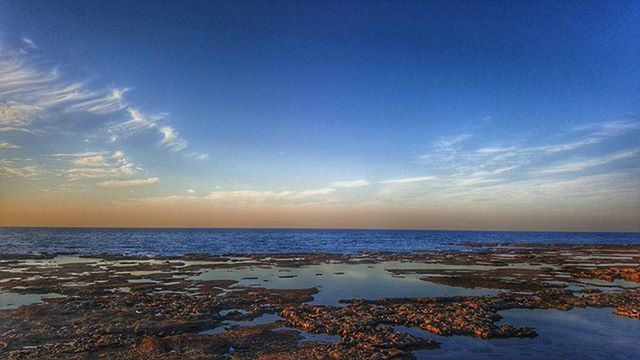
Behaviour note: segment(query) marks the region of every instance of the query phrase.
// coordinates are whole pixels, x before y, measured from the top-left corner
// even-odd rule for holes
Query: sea
[[[86,255],[101,253],[152,256],[177,256],[189,253],[205,253],[219,255],[261,253],[298,253],[321,252],[350,254],[371,251],[400,252],[461,249],[470,249],[469,244],[524,243],[601,244],[640,244],[640,233],[568,232],[462,231],[420,230],[364,230],[324,229],[220,229],[116,228],[11,228],[0,228],[0,253],[57,253]]]

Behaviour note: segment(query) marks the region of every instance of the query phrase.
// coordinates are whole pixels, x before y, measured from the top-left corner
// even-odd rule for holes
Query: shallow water
[[[302,337],[301,341],[302,343],[307,342],[315,342],[331,344],[336,344],[341,337],[337,335],[332,335],[325,333],[317,333],[319,334],[310,333],[300,329],[287,327],[286,326],[282,326],[271,330],[273,331],[284,330],[295,331],[299,333]]]
[[[461,336],[444,337],[435,335],[417,328],[411,328],[408,332],[417,336],[430,338],[442,343],[440,349],[415,351],[417,359],[492,359],[496,358],[513,359],[619,359],[627,360],[638,359],[640,354],[640,323],[636,320],[612,315],[612,309],[579,308],[568,311],[514,309],[499,312],[503,317],[500,323],[506,323],[516,326],[534,327],[538,334],[536,338],[497,339],[485,340]]]
[[[436,284],[418,279],[425,275],[408,274],[397,277],[386,270],[403,268],[414,269],[438,269],[438,264],[395,262],[383,262],[374,264],[347,264],[327,263],[296,268],[288,268],[273,266],[259,266],[224,269],[207,269],[195,276],[188,278],[194,280],[240,280],[236,286],[254,286],[275,289],[298,289],[314,287],[318,287],[319,292],[315,295],[311,304],[318,305],[338,305],[339,300],[346,299],[378,299],[386,297],[411,297],[496,295],[499,291],[490,289],[472,289]]]
[[[55,293],[35,294],[21,294],[17,293],[0,291],[0,310],[6,310],[15,309],[23,305],[36,304],[42,303],[44,299],[58,298],[63,296]]]
[[[387,261],[369,264],[365,255],[354,257],[362,262],[345,264],[333,262],[297,267],[258,265],[250,258],[223,259],[219,261],[145,260],[113,260],[90,259],[64,255],[49,259],[20,261],[9,267],[0,262],[0,270],[25,269],[12,275],[28,279],[42,278],[34,273],[52,267],[57,268],[72,263],[90,263],[89,269],[113,271],[117,275],[129,275],[137,278],[127,280],[133,288],[135,283],[153,283],[169,285],[178,277],[193,280],[237,280],[236,288],[245,286],[275,289],[297,289],[315,287],[319,290],[310,303],[316,305],[339,305],[341,299],[378,299],[386,297],[423,297],[469,295],[496,295],[500,290],[486,289],[471,289],[437,284],[420,280],[432,270],[488,270],[498,268],[494,265],[456,265],[427,262]],[[567,312],[552,310],[511,310],[500,312],[504,317],[503,322],[518,326],[535,327],[540,336],[533,339],[499,339],[485,340],[462,336],[445,337],[437,336],[419,329],[396,326],[397,330],[432,339],[442,343],[441,349],[416,351],[417,358],[474,359],[505,358],[514,359],[560,358],[567,359],[639,359],[640,350],[640,321],[614,316],[609,309],[577,309]],[[22,305],[41,303],[44,299],[61,296],[57,294],[20,294],[0,291],[0,310],[14,309]],[[269,324],[282,320],[277,314],[264,314],[252,320],[244,321],[228,320],[216,328],[206,330],[201,334],[218,334],[233,327]],[[579,289],[584,286],[601,287],[607,291],[617,291],[615,287],[638,287],[638,284],[620,280],[611,283],[595,279],[582,279],[570,282],[570,288]],[[312,341],[335,343],[340,338],[326,334],[313,334],[282,326],[272,330],[295,330],[300,334],[302,342]],[[516,263],[499,268],[513,268],[533,269],[552,266],[545,264]],[[202,267],[198,275],[178,275],[182,266]],[[91,282],[77,282],[74,277],[80,275],[72,272],[63,286],[85,286]],[[155,264],[164,270],[128,270],[138,264]],[[420,270],[426,274],[393,274],[393,270]],[[151,286],[149,294],[165,294],[174,292]],[[238,263],[240,267],[214,268],[210,267],[231,262]],[[113,292],[129,292],[131,287],[109,289]],[[168,277],[152,277],[166,270]],[[198,284],[186,292],[198,291]],[[96,272],[81,272],[86,277]],[[231,308],[219,313],[224,316]],[[37,269],[20,268],[29,265]],[[567,271],[566,280],[571,279]],[[591,258],[587,255],[582,261]]]
[[[612,282],[600,279],[578,279],[577,282],[582,283],[591,287],[594,287],[599,289],[605,291],[609,288],[613,287],[617,287],[627,289],[635,289],[640,288],[640,283],[637,283],[621,279],[614,279]]]
[[[514,309],[499,312],[504,317],[498,324],[506,323],[516,326],[531,327],[536,329],[538,336],[534,338],[491,339],[487,340],[464,336],[439,336],[415,327],[393,326],[396,331],[409,333],[417,337],[432,339],[441,343],[441,348],[415,351],[417,359],[492,359],[496,358],[513,359],[622,359],[637,359],[640,352],[640,325],[636,320],[615,316],[609,308],[602,309],[590,308],[582,309],[578,308],[569,311]],[[282,320],[278,315],[268,313],[247,321],[225,321],[221,326],[201,332],[200,334],[217,334],[238,326],[253,326],[272,323]],[[339,340],[339,336],[326,334],[313,334],[297,329],[282,326],[271,330],[293,330],[299,332],[302,337],[302,342],[313,341],[334,344]]]
[[[207,335],[211,335],[221,333],[229,329],[237,327],[245,327],[254,326],[272,323],[282,320],[282,318],[276,314],[272,313],[267,313],[262,315],[251,320],[241,321],[231,320],[227,320],[223,322],[220,326],[207,330],[201,332],[198,334]]]
[[[242,321],[228,320],[223,322],[220,326],[200,332],[201,335],[212,335],[222,333],[236,327],[246,327],[255,326],[274,323],[283,320],[281,317],[274,313],[267,313],[250,320]],[[281,326],[276,328],[271,329],[271,331],[279,331],[284,330],[297,332],[302,338],[299,342],[316,342],[334,344],[340,339],[340,336],[323,333],[316,334],[310,333],[300,329],[292,328],[285,326]],[[228,310],[224,312],[225,316],[231,310]],[[238,310],[242,313],[244,311]]]

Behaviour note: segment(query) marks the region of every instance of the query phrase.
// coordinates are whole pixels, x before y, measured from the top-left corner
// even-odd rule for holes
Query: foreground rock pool
[[[222,257],[204,254],[152,258],[97,254],[85,257],[59,254],[0,254],[0,358],[121,359],[351,359],[440,358],[444,359],[487,358],[529,359],[548,358],[579,359],[600,358],[637,359],[640,355],[640,246],[602,245],[484,244],[461,250],[402,253],[373,252],[350,255],[317,253],[303,254],[236,254]]]

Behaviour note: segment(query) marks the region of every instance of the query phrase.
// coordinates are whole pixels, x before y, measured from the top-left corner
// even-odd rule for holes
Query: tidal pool
[[[495,295],[500,291],[492,289],[474,289],[436,284],[418,279],[425,274],[405,274],[398,276],[391,273],[386,269],[439,269],[439,264],[398,262],[382,262],[371,264],[352,264],[330,263],[297,267],[257,266],[237,268],[231,268],[203,269],[201,273],[187,279],[194,280],[239,280],[238,286],[251,286],[275,289],[295,289],[317,287],[319,291],[310,304],[317,305],[337,305],[342,299],[378,299],[388,297],[415,297]]]
[[[266,313],[251,320],[241,321],[228,320],[223,322],[220,326],[200,332],[201,335],[212,335],[221,333],[233,328],[240,327],[247,327],[274,323],[283,320],[281,317],[274,313]],[[271,331],[276,331],[285,330],[297,332],[301,337],[300,342],[318,342],[331,344],[335,344],[340,338],[340,336],[323,333],[314,334],[300,329],[283,326],[271,329]],[[225,315],[229,312],[227,311]]]
[[[301,343],[308,342],[316,342],[330,344],[336,344],[341,337],[337,335],[333,335],[325,333],[310,333],[306,331],[300,329],[283,326],[271,330],[273,331],[286,330],[299,332],[298,333],[302,336]]]
[[[640,324],[637,320],[616,316],[610,308],[599,309],[593,308],[577,308],[569,311],[514,309],[499,312],[503,317],[500,323],[506,323],[519,327],[533,327],[539,335],[533,338],[490,339],[486,340],[463,336],[444,337],[435,335],[417,328],[396,327],[398,331],[406,331],[416,336],[430,338],[442,343],[439,349],[415,351],[417,359],[493,359],[497,358],[512,359],[607,359],[634,360],[640,357]]]
[[[237,327],[247,327],[261,325],[271,323],[282,320],[282,318],[276,314],[272,313],[267,313],[262,315],[251,320],[242,321],[238,321],[232,320],[223,321],[222,325],[211,329],[200,332],[200,334],[205,335],[211,335],[221,333],[229,329]]]
[[[22,294],[10,292],[0,292],[0,310],[8,310],[15,309],[23,305],[36,304],[42,303],[44,299],[59,298],[64,296],[55,293],[35,294]]]

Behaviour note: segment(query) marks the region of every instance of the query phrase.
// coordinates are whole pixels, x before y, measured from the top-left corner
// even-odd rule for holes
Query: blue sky
[[[637,230],[640,217],[640,2],[510,2],[148,2],[4,1],[0,5],[0,197],[14,217],[5,224],[40,224],[55,205],[94,215],[79,225],[91,225],[106,212],[113,225],[129,225],[119,214],[124,207],[136,208],[142,218],[151,209],[181,208],[197,214],[196,226],[249,226],[254,223],[212,219],[223,213],[252,218],[260,226],[313,226],[313,216],[331,219],[352,212],[346,221],[329,220],[321,226],[354,227],[387,227],[585,229]],[[180,214],[162,214],[170,226],[184,225]],[[372,220],[361,222],[359,214],[366,214]],[[150,220],[141,225],[163,226]]]

